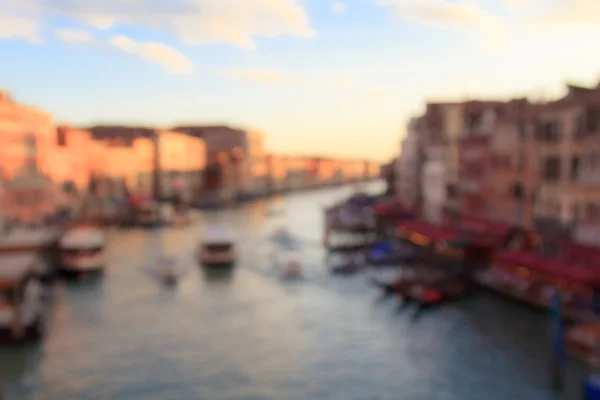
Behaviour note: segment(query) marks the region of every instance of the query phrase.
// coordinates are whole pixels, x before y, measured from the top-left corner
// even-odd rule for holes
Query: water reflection
[[[233,278],[235,273],[235,268],[219,268],[201,267],[204,277],[206,281],[212,284],[226,284],[230,282]]]

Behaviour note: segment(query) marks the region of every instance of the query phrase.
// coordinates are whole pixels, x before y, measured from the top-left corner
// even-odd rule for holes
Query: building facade
[[[3,182],[3,195],[1,200],[4,217],[28,223],[38,222],[51,215],[56,211],[60,201],[57,188],[50,179],[54,166],[52,155],[55,148],[55,135],[56,131],[53,119],[50,115],[38,109],[20,104],[13,100],[7,92],[0,92],[0,140],[1,178]]]
[[[493,199],[491,174],[492,170],[491,159],[491,141],[496,129],[497,113],[497,105],[480,102],[470,102],[464,104],[464,129],[460,140],[459,161],[459,174],[458,193],[460,214],[483,219],[490,219],[492,215],[491,203]]]
[[[402,203],[408,206],[415,206],[419,201],[421,194],[421,175],[424,157],[423,150],[423,137],[422,118],[413,118],[409,123],[407,129],[407,133],[401,144],[401,153],[396,164],[397,172],[397,194]]]
[[[429,147],[426,152],[421,179],[422,196],[421,213],[422,217],[429,222],[435,224],[440,224],[444,221],[445,208],[447,200],[446,175],[446,150],[443,145]]]

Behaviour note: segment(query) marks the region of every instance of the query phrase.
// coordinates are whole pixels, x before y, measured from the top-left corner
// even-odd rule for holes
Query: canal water
[[[349,194],[350,187],[289,195],[283,198],[250,204],[232,211],[204,213],[198,226],[152,232],[137,230],[111,232],[108,269],[102,280],[56,286],[48,337],[38,346],[0,348],[0,377],[6,399],[64,400],[68,399],[159,400],[191,399],[222,400],[287,399],[291,400],[328,399],[350,400],[409,399],[421,400],[578,399],[585,367],[569,361],[567,395],[555,396],[550,389],[548,324],[545,316],[487,294],[420,315],[391,298],[383,298],[365,276],[333,277],[323,265],[322,232],[322,207]],[[207,275],[192,259],[205,227],[213,223],[228,223],[239,241],[240,264],[232,275]],[[303,240],[307,279],[293,283],[281,281],[273,269],[268,235],[283,225]],[[187,267],[185,276],[176,288],[162,287],[147,271],[159,254],[176,254]]]

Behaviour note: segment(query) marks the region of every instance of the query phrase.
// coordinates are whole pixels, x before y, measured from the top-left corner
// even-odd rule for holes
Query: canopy
[[[532,252],[504,250],[494,253],[493,260],[496,265],[503,266],[523,267],[528,269],[548,276],[552,278],[569,280],[571,282],[590,286],[600,288],[600,272],[577,264],[571,264],[564,261],[555,260]]]
[[[466,217],[459,220],[458,227],[462,232],[462,236],[469,239],[473,243],[477,245],[494,247],[502,244],[502,242],[506,239],[512,228],[510,225],[502,223],[480,219]]]
[[[478,232],[488,234],[498,235],[499,236],[508,234],[512,228],[510,225],[499,222],[492,221],[474,218],[467,217],[461,219],[459,223],[459,228],[463,230],[474,232]]]
[[[398,229],[398,235],[404,235],[407,233],[416,233],[425,237],[432,241],[449,241],[457,238],[457,232],[452,229],[453,228],[433,225],[421,220],[411,220],[409,221],[405,221],[399,224]]]

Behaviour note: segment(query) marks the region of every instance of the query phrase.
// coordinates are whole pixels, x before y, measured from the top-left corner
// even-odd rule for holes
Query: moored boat
[[[201,264],[207,267],[233,267],[237,261],[234,239],[230,231],[224,228],[215,228],[208,231],[205,236],[198,252],[198,259]]]
[[[56,241],[57,235],[57,230],[50,228],[27,229],[21,228],[15,228],[0,236],[0,254],[20,252],[36,252],[45,250]]]
[[[345,254],[341,253],[334,253],[329,255],[328,259],[328,263],[330,268],[333,273],[340,274],[349,274],[357,272],[363,268],[365,261],[365,257],[364,253],[358,252],[356,253],[349,253]]]
[[[277,265],[280,271],[281,277],[284,279],[297,279],[303,276],[302,268],[298,252],[294,251],[283,251],[276,255],[276,259]]]
[[[39,277],[39,272],[43,265],[43,261],[36,254],[29,252],[0,255],[0,341],[9,342],[20,342],[39,339],[44,333],[45,318],[42,295],[42,287]]]
[[[105,258],[105,235],[103,229],[92,227],[78,227],[68,230],[59,241],[59,254],[60,260],[58,268],[61,273],[68,276],[78,277],[84,275],[98,274],[104,271],[106,259]]]
[[[159,227],[162,223],[160,210],[160,206],[156,201],[147,200],[137,205],[135,213],[135,224],[143,228],[149,229]]]

